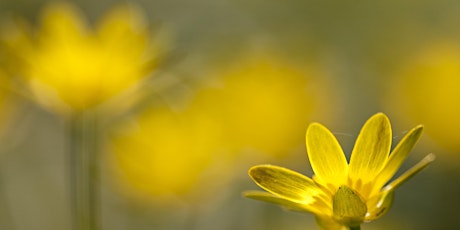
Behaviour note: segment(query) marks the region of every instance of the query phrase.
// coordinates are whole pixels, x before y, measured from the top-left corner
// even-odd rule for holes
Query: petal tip
[[[277,167],[269,164],[265,164],[263,165],[259,165],[253,166],[248,170],[248,174],[251,178],[253,180],[257,183],[260,181],[261,175],[262,174],[264,174],[264,171],[271,168],[275,168]]]
[[[412,129],[415,133],[415,131],[418,132],[422,133],[424,129],[424,125],[420,124],[416,126]]]
[[[310,123],[310,125],[308,127],[306,132],[306,136],[309,136],[313,133],[317,132],[317,130],[327,130],[327,128],[323,125],[317,122],[312,122],[314,123]]]
[[[307,134],[308,132],[308,131],[314,128],[319,127],[320,127],[324,126],[317,122],[312,122],[312,124],[311,122],[307,128]]]
[[[387,121],[389,122],[389,118],[388,117],[385,113],[381,112],[379,112],[375,114],[370,118],[369,119],[369,120],[373,120],[375,119]]]
[[[265,165],[255,165],[257,166],[252,166],[248,171],[248,175],[252,178],[254,179],[254,175],[256,172],[258,170]]]
[[[251,197],[255,195],[255,194],[259,194],[263,192],[259,191],[249,190],[247,191],[243,191],[241,194],[242,197],[250,198]]]
[[[433,153],[431,153],[424,157],[425,158],[421,161],[424,161],[428,163],[429,163],[433,162],[436,158],[436,155]]]

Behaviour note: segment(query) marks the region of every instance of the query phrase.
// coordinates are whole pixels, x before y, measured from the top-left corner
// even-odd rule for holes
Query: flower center
[[[367,206],[362,200],[359,194],[355,191],[347,186],[343,185],[338,189],[333,198],[333,216],[336,221],[349,227],[353,227],[358,226],[363,222],[365,215],[367,211]]]

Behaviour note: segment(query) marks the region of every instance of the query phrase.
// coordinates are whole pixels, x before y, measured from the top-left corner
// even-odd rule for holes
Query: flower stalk
[[[72,225],[73,230],[98,230],[98,213],[99,209],[98,204],[99,200],[98,193],[98,179],[99,175],[98,168],[99,159],[98,142],[97,117],[95,111],[86,111],[75,114],[70,118],[69,123],[70,171],[71,191]]]

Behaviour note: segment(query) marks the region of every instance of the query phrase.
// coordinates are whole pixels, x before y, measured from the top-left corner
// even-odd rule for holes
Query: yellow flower
[[[307,128],[306,139],[307,151],[315,176],[311,179],[303,175],[285,168],[269,165],[261,165],[253,167],[249,171],[251,178],[261,187],[270,193],[251,191],[244,193],[247,197],[278,204],[293,210],[313,213],[316,217],[318,224],[325,229],[340,229],[355,228],[364,222],[372,221],[384,215],[392,204],[394,190],[434,160],[434,155],[430,154],[417,164],[399,177],[386,185],[389,179],[394,175],[418,140],[421,135],[423,127],[418,126],[409,131],[389,155],[392,139],[390,122],[385,114],[379,113],[370,118],[364,125],[358,137],[351,155],[350,163],[348,164],[342,149],[335,137],[327,128],[317,123],[313,123]]]
[[[137,86],[140,81],[152,70],[156,56],[155,44],[151,38],[149,28],[140,12],[135,7],[121,6],[113,9],[100,19],[95,28],[90,27],[78,10],[71,5],[62,3],[51,5],[44,10],[41,20],[41,27],[31,33],[27,30],[28,26],[24,21],[18,21],[3,27],[2,34],[2,40],[12,59],[8,64],[14,64],[12,75],[18,75],[24,78],[27,84],[40,103],[48,108],[62,112],[79,111],[95,107]]]

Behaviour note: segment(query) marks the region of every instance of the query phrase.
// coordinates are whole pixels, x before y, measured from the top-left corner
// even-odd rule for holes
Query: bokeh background
[[[100,214],[102,229],[169,229],[205,230],[248,229],[315,229],[313,216],[287,212],[276,206],[242,198],[241,191],[259,188],[247,177],[247,169],[252,165],[266,163],[284,166],[311,176],[312,172],[307,159],[304,143],[305,129],[311,121],[321,122],[335,133],[346,153],[350,153],[355,139],[364,121],[376,112],[386,112],[392,123],[395,144],[416,124],[425,124],[424,136],[401,169],[405,170],[431,151],[438,156],[434,163],[399,189],[392,209],[384,218],[362,227],[366,229],[458,229],[460,213],[460,141],[458,134],[460,125],[460,2],[451,0],[355,1],[334,1],[288,0],[284,1],[238,0],[151,0],[132,1],[145,15],[155,35],[162,37],[166,50],[152,76],[142,101],[128,112],[105,120],[100,182]],[[37,105],[16,92],[8,92],[9,87],[2,87],[0,106],[0,228],[7,230],[30,230],[70,229],[70,220],[67,142],[64,124],[60,117]],[[0,19],[6,20],[13,15],[19,15],[39,26],[42,9],[51,2],[39,0],[0,0]],[[82,0],[73,2],[93,23],[115,5],[127,2]],[[10,84],[11,77],[5,76],[1,86]]]

